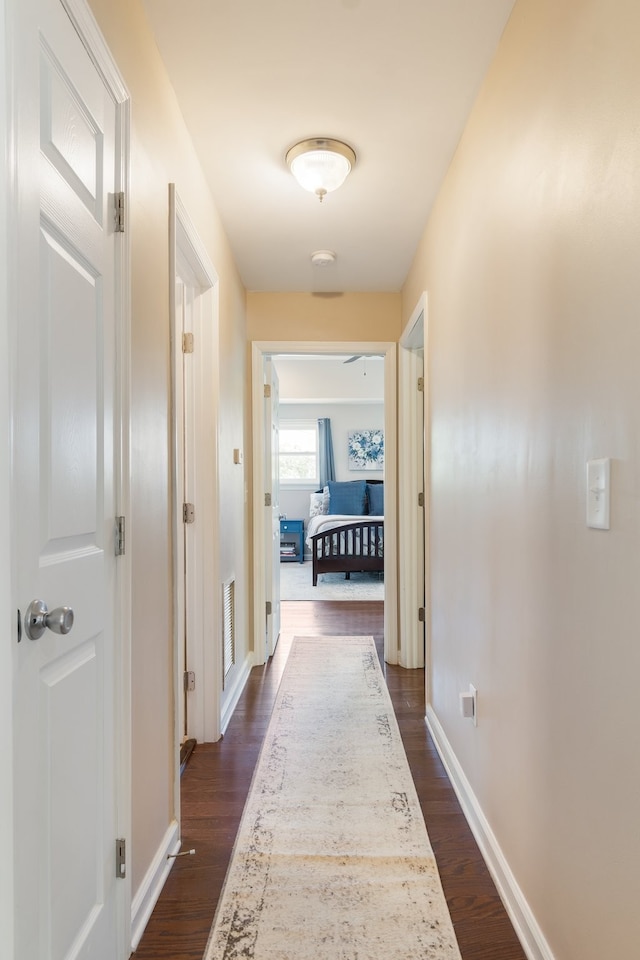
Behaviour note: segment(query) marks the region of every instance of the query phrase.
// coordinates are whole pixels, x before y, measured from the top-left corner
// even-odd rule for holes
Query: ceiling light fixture
[[[343,183],[356,162],[356,155],[353,149],[344,142],[328,138],[312,138],[301,141],[290,148],[286,155],[286,162],[297,181],[305,189],[316,194],[321,202],[326,194],[340,187]]]
[[[334,263],[336,259],[336,253],[330,250],[319,250],[311,254],[311,261],[314,266],[325,267]]]

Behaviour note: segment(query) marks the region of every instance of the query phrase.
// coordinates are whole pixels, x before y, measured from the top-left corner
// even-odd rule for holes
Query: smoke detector
[[[327,250],[320,250],[311,254],[311,261],[314,266],[325,267],[334,263],[336,259],[336,255],[333,251]]]

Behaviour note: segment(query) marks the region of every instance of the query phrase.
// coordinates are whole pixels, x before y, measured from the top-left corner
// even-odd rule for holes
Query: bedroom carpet
[[[346,581],[343,574],[321,574],[315,588],[312,584],[312,564],[310,560],[302,564],[288,562],[280,564],[280,590],[281,600],[288,601],[329,600],[384,600],[384,582],[377,573],[360,572],[351,574],[351,579]]]
[[[435,862],[390,699],[372,637],[315,637],[296,637],[289,656],[241,822],[233,854],[204,960],[408,960],[461,960]]]

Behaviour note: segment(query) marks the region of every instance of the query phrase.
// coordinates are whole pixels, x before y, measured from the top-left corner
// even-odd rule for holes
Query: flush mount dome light
[[[311,261],[314,266],[325,267],[334,263],[336,259],[336,253],[330,250],[320,250],[311,254]]]
[[[327,138],[311,138],[300,142],[291,147],[286,155],[286,162],[297,181],[305,189],[316,194],[321,202],[326,194],[340,187],[356,162],[356,154],[351,147],[340,141]]]

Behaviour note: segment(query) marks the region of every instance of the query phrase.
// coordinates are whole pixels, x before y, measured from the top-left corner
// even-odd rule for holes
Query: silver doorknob
[[[25,631],[30,640],[38,640],[44,633],[47,628],[60,635],[68,634],[73,626],[74,618],[73,608],[67,607],[59,607],[49,612],[46,604],[40,600],[35,600],[30,603],[25,615]]]

